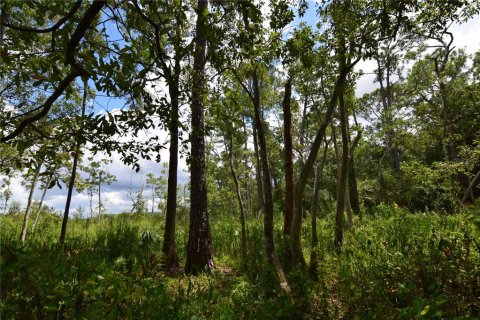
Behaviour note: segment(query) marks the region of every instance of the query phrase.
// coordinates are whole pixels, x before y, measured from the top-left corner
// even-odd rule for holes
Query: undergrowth
[[[301,267],[288,266],[288,276],[292,288],[295,304],[282,294],[274,271],[263,261],[262,220],[252,219],[247,224],[247,257],[240,258],[240,233],[238,217],[212,217],[212,237],[218,270],[199,276],[165,276],[161,269],[162,255],[163,216],[149,214],[104,216],[99,219],[71,219],[66,245],[60,246],[56,241],[59,231],[60,217],[44,216],[35,234],[23,245],[18,240],[21,216],[0,216],[1,257],[0,319],[281,319],[478,319],[480,306],[480,214],[473,209],[453,215],[434,213],[410,213],[400,208],[381,205],[371,214],[357,219],[353,228],[346,230],[344,251],[338,256],[333,247],[333,213],[319,221],[318,280],[312,281]],[[179,219],[177,237],[179,258],[184,262],[188,225],[186,221]],[[288,243],[281,239],[281,216],[277,216],[276,232],[279,255],[288,265]],[[305,255],[308,259],[311,228],[306,220],[303,235]]]

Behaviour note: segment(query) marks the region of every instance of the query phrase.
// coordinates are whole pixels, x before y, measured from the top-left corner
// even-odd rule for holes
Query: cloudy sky
[[[103,188],[103,192],[102,199],[109,213],[114,213],[130,211],[132,203],[127,196],[129,190],[136,191],[142,187],[145,183],[146,175],[151,172],[158,176],[160,175],[163,168],[161,164],[155,162],[143,160],[140,161],[141,169],[139,173],[135,173],[128,167],[122,164],[118,155],[115,154],[111,157],[112,163],[107,166],[107,170],[117,178],[117,182]],[[480,31],[480,17],[478,16],[473,19],[461,25],[456,25],[451,28],[455,38],[454,42],[455,48],[465,48],[468,54],[480,50],[480,38],[477,33]],[[46,205],[53,207],[57,210],[62,211],[65,204],[65,196],[66,192],[65,187],[62,189],[54,188],[48,191],[45,201]],[[21,179],[17,177],[12,180],[11,188],[12,194],[12,200],[18,201],[25,205],[28,196],[28,192],[21,184]],[[356,90],[358,95],[369,92],[376,87],[373,83],[374,75],[365,75],[358,82]],[[99,110],[104,109],[112,110],[123,102],[99,97],[95,103],[95,109]],[[89,205],[88,198],[86,194],[75,193],[72,202],[72,209],[74,210],[80,206],[87,210]],[[179,162],[178,177],[179,175],[179,183],[186,183],[188,179],[187,167],[184,158],[181,158]],[[375,63],[371,61],[362,61],[357,68],[362,70],[366,73],[372,72],[375,68]],[[310,5],[311,8],[304,18],[311,24],[315,24],[315,19],[314,6]],[[162,141],[168,141],[168,136],[165,131],[157,130],[156,131]],[[161,151],[161,157],[162,161],[168,161],[168,148]],[[149,199],[150,197],[150,191],[145,189],[144,196]],[[40,190],[35,193],[36,200],[40,198]],[[97,155],[96,159],[105,158],[105,156]],[[297,22],[296,20],[291,27],[293,28]],[[151,201],[147,205],[151,207]]]

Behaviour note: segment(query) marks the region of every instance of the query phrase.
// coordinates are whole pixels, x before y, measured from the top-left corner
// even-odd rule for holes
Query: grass
[[[163,223],[162,215],[113,215],[94,220],[72,219],[69,225],[67,244],[63,248],[56,243],[59,232],[60,218],[53,216],[44,217],[36,233],[24,244],[17,242],[21,221],[20,216],[0,216],[1,248],[1,266],[0,319],[280,319],[479,319],[480,299],[480,213],[474,209],[453,215],[429,213],[410,213],[395,207],[379,206],[373,214],[365,217],[345,233],[345,247],[339,257],[333,247],[333,212],[319,222],[319,280],[313,281],[300,269],[287,270],[295,300],[295,307],[282,295],[273,271],[263,262],[262,221],[252,218],[248,223],[248,255],[242,262],[239,257],[240,235],[238,216],[213,216],[211,227],[217,271],[204,275],[167,277],[161,272]],[[177,242],[180,259],[184,262],[188,225],[185,220],[178,220]],[[306,224],[303,236],[305,255],[309,252],[310,225]],[[282,221],[278,216],[276,237],[280,238]],[[280,251],[288,246],[278,238]]]

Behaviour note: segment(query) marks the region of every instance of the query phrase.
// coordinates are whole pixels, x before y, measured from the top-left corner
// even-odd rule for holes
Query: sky
[[[162,175],[163,164],[145,160],[140,160],[140,171],[136,173],[122,163],[118,154],[112,154],[111,163],[105,168],[112,174],[116,176],[117,181],[108,186],[103,187],[102,198],[103,204],[109,213],[129,212],[132,206],[132,201],[127,197],[130,189],[133,193],[145,185],[146,175],[151,172],[157,176]],[[480,49],[480,38],[477,34],[480,30],[480,15],[461,25],[454,25],[451,29],[454,35],[454,44],[456,48],[465,48],[468,54],[474,53]],[[375,69],[375,62],[366,60],[359,63],[356,69],[367,73],[358,80],[356,92],[359,96],[375,89],[374,76],[369,74]],[[61,212],[64,210],[66,195],[66,187],[60,188],[54,187],[47,192],[44,203],[49,206]],[[12,200],[18,201],[24,206],[28,197],[28,190],[22,186],[20,177],[15,177],[12,181],[11,187],[12,195]],[[102,97],[96,97],[94,109],[100,112],[105,109],[112,110],[122,107],[124,101]],[[86,193],[82,194],[75,192],[72,201],[72,213],[76,208],[81,207],[88,211],[89,203]],[[185,158],[179,158],[178,181],[183,184],[188,182],[188,172]],[[314,2],[310,2],[310,8],[302,19],[312,26],[316,24],[315,6]],[[156,129],[154,133],[159,135],[161,141],[168,141],[168,135],[164,130]],[[168,161],[168,145],[161,152],[161,161]],[[145,198],[150,199],[151,191],[145,188],[144,194]],[[41,195],[41,190],[36,190],[35,199],[39,199]],[[294,28],[299,22],[298,17],[289,27]],[[95,159],[108,158],[104,155],[97,155]],[[148,199],[147,207],[151,208],[151,203]]]

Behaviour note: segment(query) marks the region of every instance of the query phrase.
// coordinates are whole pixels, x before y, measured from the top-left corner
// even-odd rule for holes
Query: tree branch
[[[24,130],[26,126],[46,116],[50,110],[53,104],[64,92],[75,79],[78,76],[87,77],[90,75],[88,71],[83,68],[76,60],[74,55],[75,51],[90,25],[100,11],[106,3],[106,0],[97,0],[92,3],[85,13],[67,44],[67,48],[64,61],[72,67],[70,73],[61,81],[59,85],[48,99],[44,103],[41,108],[41,111],[36,114],[29,117],[20,122],[16,129],[5,137],[0,138],[0,142],[6,142],[16,137]]]
[[[44,29],[38,29],[27,27],[16,26],[8,23],[6,22],[2,22],[2,25],[15,30],[24,32],[45,33],[54,32],[57,30],[76,13],[81,6],[82,0],[80,0],[76,2],[75,3],[68,13],[52,26],[48,28]]]

